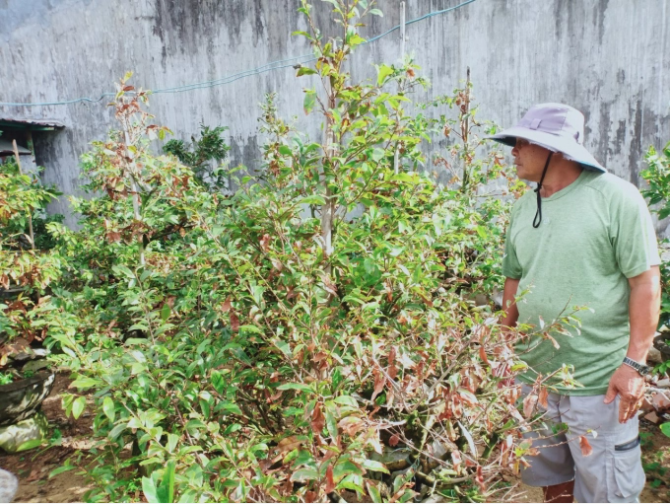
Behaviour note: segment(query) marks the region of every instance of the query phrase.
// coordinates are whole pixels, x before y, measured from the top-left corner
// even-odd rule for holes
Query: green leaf
[[[175,452],[174,451],[180,439],[180,437],[175,434],[171,433],[170,432],[167,436],[167,445],[166,447],[169,453]]]
[[[337,439],[338,431],[337,422],[335,417],[332,412],[326,409],[325,413],[326,423],[327,429],[332,439],[335,440]]]
[[[305,75],[312,75],[317,73],[315,70],[309,67],[300,67],[297,72],[297,77],[298,77]]]
[[[102,408],[104,413],[109,419],[112,423],[114,421],[115,415],[114,401],[109,397],[105,397],[103,401],[103,403]]]
[[[314,89],[305,90],[305,97],[303,106],[306,116],[310,113],[314,107],[316,103],[316,93]]]
[[[354,408],[358,408],[358,402],[351,396],[339,396],[334,399],[334,401],[338,404],[348,406],[350,406]]]
[[[228,435],[237,431],[241,429],[243,427],[239,424],[235,423],[227,427],[224,431],[224,435]]]
[[[385,465],[381,462],[369,459],[365,459],[361,464],[364,469],[374,472],[381,472],[389,475],[389,472]]]
[[[293,31],[292,34],[293,36],[297,36],[298,35],[303,36],[309,40],[313,40],[313,38],[308,32],[302,31]]]
[[[358,34],[356,33],[349,36],[348,40],[348,44],[353,48],[354,48],[366,42],[366,39],[365,39]]]
[[[300,204],[326,205],[324,204],[326,204],[325,198],[323,196],[314,194],[316,195],[311,195],[304,198],[303,198],[297,202]]]
[[[79,377],[70,385],[82,390],[89,389],[96,386],[100,383],[99,381],[89,377]]]
[[[312,388],[306,385],[298,383],[285,383],[276,388],[279,390],[297,390],[306,392],[310,393],[314,393],[313,392]]]
[[[110,439],[114,439],[118,437],[127,427],[127,423],[123,423],[123,424],[116,425],[110,432],[108,435]]]
[[[48,480],[54,477],[59,474],[75,469],[75,466],[69,465],[69,461],[66,465],[58,467],[51,471],[48,476]]]
[[[374,8],[376,9],[371,9],[369,12],[369,14],[374,15],[381,17],[383,17],[383,12],[379,9],[378,9]],[[380,501],[376,501],[374,502],[378,502]]]
[[[17,452],[29,450],[36,448],[40,446],[41,446],[43,440],[40,437],[39,439],[35,439],[29,440],[19,445],[16,450]]]
[[[220,371],[214,369],[211,374],[211,381],[214,388],[219,394],[223,394],[226,385],[225,384],[224,379]]]
[[[317,470],[313,468],[303,468],[294,472],[291,476],[291,481],[302,482],[304,483],[310,481],[317,480],[319,479],[319,475]]]
[[[199,401],[202,413],[205,418],[209,418],[211,411],[210,405],[208,401],[204,399],[201,398]]]
[[[377,83],[378,85],[382,85],[385,81],[388,76],[392,75],[394,71],[393,68],[387,65],[380,65],[378,68],[378,78]]]
[[[161,318],[163,322],[168,321],[166,320],[170,317],[171,311],[171,309],[168,303],[165,303],[162,308],[161,311]]]
[[[74,400],[72,407],[72,415],[75,420],[80,417],[84,410],[86,405],[86,401],[85,397],[81,396]]]
[[[668,422],[660,425],[660,429],[664,435],[665,434],[668,437],[670,437],[670,422]]]
[[[347,475],[352,474],[362,475],[363,473],[360,467],[359,467],[351,461],[346,459],[344,460],[340,460],[335,466],[333,471],[335,478],[341,478]]]
[[[175,460],[170,460],[167,464],[161,483],[157,491],[157,495],[161,503],[170,503],[174,502],[175,473]]]
[[[383,501],[381,494],[379,490],[375,484],[370,481],[367,481],[366,485],[370,496],[372,498],[372,502],[378,503],[382,503]]]
[[[145,477],[142,477],[142,489],[145,497],[149,503],[160,503],[160,500],[158,499],[157,492],[153,479]]]
[[[242,415],[242,411],[236,404],[230,401],[220,401],[215,408],[216,411],[223,411],[229,414],[235,414]]]

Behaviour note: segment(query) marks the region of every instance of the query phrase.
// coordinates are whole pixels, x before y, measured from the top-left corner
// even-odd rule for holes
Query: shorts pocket
[[[608,462],[608,502],[638,502],[639,495],[642,491],[644,487],[646,479],[641,460],[641,452],[639,438],[616,446]]]

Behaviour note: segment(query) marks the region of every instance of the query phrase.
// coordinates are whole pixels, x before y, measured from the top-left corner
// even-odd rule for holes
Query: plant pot
[[[42,370],[37,372],[34,376],[5,385],[0,386],[0,426],[13,424],[30,417],[37,411],[43,401],[50,393],[53,387],[56,374],[49,370]]]
[[[670,333],[664,332],[657,336],[654,340],[654,347],[660,351],[663,361],[670,361]]]

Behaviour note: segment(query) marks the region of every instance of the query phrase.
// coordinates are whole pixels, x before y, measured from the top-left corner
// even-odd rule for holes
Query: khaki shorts
[[[530,467],[522,471],[522,481],[530,486],[549,486],[575,480],[574,494],[577,502],[639,502],[639,496],[645,484],[645,474],[642,468],[638,417],[633,418],[623,425],[618,422],[619,396],[609,405],[604,404],[604,395],[583,397],[549,394],[548,405],[544,418],[546,428],[538,432],[527,433],[527,437],[534,439],[533,446],[539,450],[539,456],[527,457]],[[586,457],[581,451],[579,438],[582,434],[586,436],[593,452]],[[530,387],[523,385],[522,393],[524,397],[531,391]],[[595,439],[590,430],[598,432]],[[562,427],[561,432],[556,434],[557,427]]]

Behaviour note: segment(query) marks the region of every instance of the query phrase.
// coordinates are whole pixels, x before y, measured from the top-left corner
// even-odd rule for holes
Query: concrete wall
[[[466,67],[470,66],[481,118],[492,119],[504,126],[513,123],[533,102],[562,101],[584,110],[587,120],[586,144],[611,171],[636,183],[648,145],[663,146],[670,138],[670,0],[479,0],[460,9],[407,27],[407,48],[434,86],[419,99],[449,93],[465,76]],[[306,28],[304,20],[296,11],[298,0],[0,0],[0,102],[46,102],[97,96],[113,90],[112,84],[127,70],[135,70],[135,83],[151,90],[216,79],[285,58],[311,52],[301,38],[291,36],[292,31]],[[314,118],[302,114],[303,87],[309,86],[309,79],[296,80],[292,67],[243,78],[227,85],[178,93],[156,94],[149,110],[180,139],[198,131],[199,123],[228,126],[233,162],[246,164],[251,170],[259,168],[258,106],[267,92],[278,91],[280,114],[295,118],[297,127],[319,134]],[[21,107],[0,106],[0,117],[58,120],[67,126],[61,133],[39,135],[36,139],[37,160],[48,167],[43,179],[57,184],[67,195],[78,193],[78,159],[90,140],[103,138],[114,122],[105,99],[94,103],[78,103],[65,106]],[[374,75],[373,63],[397,61],[400,43],[396,33],[359,49],[350,66],[355,79]],[[365,31],[371,37],[399,23],[398,0],[379,0],[384,18],[374,18]],[[408,0],[407,20],[458,4],[458,0]],[[313,0],[319,24],[330,32],[328,4]],[[68,213],[65,198],[51,210]],[[434,152],[440,145],[426,146]]]

